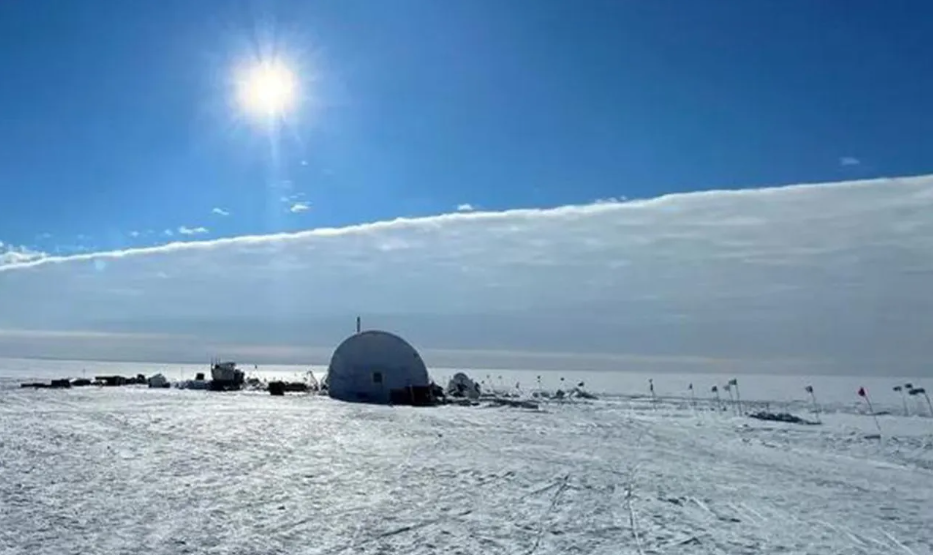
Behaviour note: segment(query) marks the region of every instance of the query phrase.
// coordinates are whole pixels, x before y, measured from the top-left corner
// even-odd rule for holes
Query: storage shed
[[[379,403],[398,403],[400,399],[409,399],[431,385],[426,365],[415,348],[400,337],[386,331],[370,330],[350,336],[339,345],[332,356],[328,369],[327,384],[330,397],[345,401]]]

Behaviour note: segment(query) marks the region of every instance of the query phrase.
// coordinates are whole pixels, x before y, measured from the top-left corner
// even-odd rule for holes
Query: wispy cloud
[[[593,203],[600,204],[607,204],[620,203],[628,201],[628,198],[625,196],[615,196],[611,197],[608,197],[597,199]]]
[[[180,336],[169,334],[122,333],[120,332],[85,330],[40,330],[18,329],[0,329],[0,337],[9,338],[56,338],[60,339],[65,338],[88,339],[102,338],[107,339],[128,339],[132,338],[141,339],[176,339]]]
[[[933,327],[933,298],[928,293],[933,269],[933,177],[672,195],[648,200],[497,212],[472,212],[271,235],[173,243],[156,247],[69,256],[52,256],[0,266],[0,329],[84,330],[195,336],[195,344],[154,339],[141,346],[105,341],[74,341],[67,356],[105,352],[125,357],[202,357],[216,348],[228,355],[281,356],[299,362],[323,362],[361,313],[365,326],[397,330],[427,353],[440,353],[429,364],[544,365],[544,354],[568,368],[706,369],[723,371],[929,373],[933,349],[926,332]],[[3,349],[12,355],[18,342]]]
[[[840,166],[846,167],[849,166],[857,166],[861,164],[861,162],[858,158],[850,156],[840,157],[839,162]]]
[[[198,227],[190,228],[186,226],[180,226],[177,230],[179,234],[184,235],[194,235],[205,234],[209,232],[208,228],[202,227]]]
[[[139,237],[141,232],[134,230],[129,232],[129,236],[135,238]]]
[[[70,244],[59,244],[61,245],[56,245],[52,248],[52,252],[58,256],[71,255],[81,253],[87,253],[92,251],[92,249],[86,245]]]
[[[174,236],[174,231],[171,229],[165,229],[163,232],[164,235],[170,237]]]
[[[298,213],[308,211],[310,208],[310,204],[303,202],[295,202],[288,210],[293,213]]]
[[[212,209],[212,213],[216,215],[223,216],[225,217],[230,215],[230,212],[221,208],[217,207],[216,207]]]
[[[459,212],[471,212],[475,210],[475,208],[472,204],[468,203],[462,203],[464,204],[460,204],[455,208]]]
[[[305,196],[305,192],[297,192],[290,194],[286,195],[282,195],[279,197],[279,201],[284,204],[290,204],[301,201]]]

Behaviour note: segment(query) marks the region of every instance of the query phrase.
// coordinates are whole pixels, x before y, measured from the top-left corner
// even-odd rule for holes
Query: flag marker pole
[[[906,395],[903,387],[899,385],[894,387],[893,389],[895,392],[899,392],[902,398],[902,401],[904,413],[905,416],[909,416],[909,410],[908,405],[906,399]]]
[[[736,392],[736,397],[739,416],[744,414],[742,403],[740,397],[740,393],[738,384],[737,380],[733,379]]]
[[[925,388],[919,387],[915,388],[911,385],[905,386],[910,388],[908,394],[912,396],[922,394],[925,398],[927,402],[931,417],[933,417],[933,404],[931,404],[930,398],[926,392]]]
[[[874,421],[880,434],[882,432],[880,424],[874,411],[869,397],[867,391],[862,386],[858,392],[859,396],[863,397],[865,400],[869,409],[871,415]]]
[[[815,394],[814,390],[812,386],[807,386],[806,390],[810,395],[814,407],[814,411],[816,415],[817,422],[821,423],[820,409]]]

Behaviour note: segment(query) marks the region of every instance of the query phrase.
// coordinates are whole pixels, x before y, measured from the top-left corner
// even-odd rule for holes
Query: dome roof
[[[370,330],[350,336],[342,342],[333,353],[328,370],[328,392],[331,397],[347,401],[378,402],[389,402],[391,391],[412,386],[429,386],[430,380],[425,363],[415,348],[399,336],[380,330]]]

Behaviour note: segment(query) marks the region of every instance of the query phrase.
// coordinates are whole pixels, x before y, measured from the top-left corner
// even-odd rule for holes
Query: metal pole
[[[816,399],[814,391],[813,391],[811,387],[810,391],[810,395],[814,406],[814,410],[817,418],[817,421],[821,423],[820,410],[818,403]]]
[[[737,410],[739,415],[742,415],[743,413],[742,403],[741,403],[739,387],[737,381],[735,383]]]
[[[881,434],[881,429],[880,424],[874,411],[871,402],[866,392],[864,397],[869,408],[871,414],[878,430]]]

